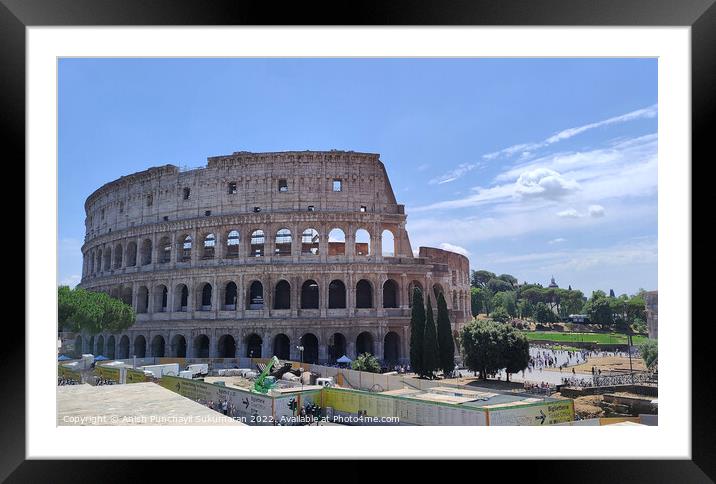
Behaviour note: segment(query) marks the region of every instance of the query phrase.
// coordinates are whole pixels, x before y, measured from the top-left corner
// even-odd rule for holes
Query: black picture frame
[[[709,123],[716,109],[716,0],[452,0],[329,2],[319,1],[278,4],[266,1],[211,0],[0,0],[0,118],[5,136],[4,151],[7,159],[25,160],[25,86],[26,26],[240,25],[396,25],[635,26],[691,26],[692,84],[692,179],[699,158],[702,166],[713,161]],[[692,460],[598,461],[527,461],[524,468],[497,462],[493,467],[499,472],[508,472],[510,478],[548,479],[553,482],[711,482],[716,474],[716,439],[712,398],[715,379],[707,377],[692,383]],[[88,482],[141,481],[148,476],[143,468],[129,461],[25,461],[25,374],[5,371],[3,375],[5,392],[0,400],[2,420],[0,435],[0,478],[12,482]],[[692,375],[710,366],[707,357],[710,349],[709,323],[692,325]],[[24,361],[24,332],[22,345],[3,345],[2,361]],[[161,480],[185,473],[182,466],[161,466],[162,472],[172,468]],[[360,463],[355,462],[341,470],[341,475],[348,480]],[[693,294],[704,296],[705,286],[693,285]],[[480,474],[488,477],[487,463],[480,463]],[[690,315],[686,315],[681,325],[691,324]],[[695,209],[701,204],[691,203]]]

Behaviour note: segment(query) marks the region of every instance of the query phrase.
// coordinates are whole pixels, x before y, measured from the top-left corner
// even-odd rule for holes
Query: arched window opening
[[[103,270],[102,265],[103,259],[102,254],[103,256],[103,251],[100,249],[97,254],[96,264],[97,268],[97,273],[101,273]]]
[[[123,335],[120,340],[119,346],[118,357],[120,359],[129,359],[129,348],[130,344],[129,339],[127,335]]]
[[[210,233],[204,238],[202,259],[210,259],[214,258],[215,254],[215,238],[214,234]]]
[[[373,308],[373,299],[372,288],[370,282],[364,279],[362,279],[357,283],[356,288],[356,308]]]
[[[135,242],[130,242],[127,247],[126,264],[127,267],[132,267],[136,266],[137,260],[137,246]]]
[[[251,238],[251,257],[261,257],[264,255],[265,243],[265,236],[263,230],[257,230],[252,233]]]
[[[301,246],[301,253],[305,255],[319,255],[319,245],[320,237],[318,231],[314,229],[310,228],[303,231],[302,235]]]
[[[111,264],[112,260],[111,253],[111,249],[108,247],[105,251],[104,255],[104,259],[103,270],[108,271],[112,269]]]
[[[114,250],[114,269],[120,269],[122,266],[123,258],[123,254],[122,245],[120,244],[116,244]]]
[[[290,285],[286,280],[282,280],[277,283],[275,287],[274,304],[274,309],[290,309],[291,305],[290,302],[291,296],[291,292]]]
[[[140,335],[135,338],[134,347],[134,351],[132,356],[136,356],[138,358],[142,358],[146,357],[146,338],[142,335]]]
[[[209,358],[209,348],[210,344],[208,336],[204,335],[199,335],[194,339],[193,354],[194,358]]]
[[[161,237],[159,244],[159,263],[165,264],[171,262],[171,242],[169,237]]]
[[[239,255],[239,249],[240,245],[239,232],[233,229],[227,236],[226,258],[237,258]]]
[[[252,358],[262,358],[262,346],[263,342],[261,337],[255,333],[248,336],[246,340],[246,356]]]
[[[150,239],[146,239],[142,242],[141,253],[141,265],[147,265],[151,264],[152,260],[152,242]]]
[[[358,335],[356,342],[356,349],[357,355],[360,355],[366,353],[373,355],[374,353],[373,340],[373,336],[368,332],[363,332]]]
[[[318,361],[319,348],[318,339],[314,334],[310,333],[305,333],[302,337],[300,341],[300,345],[303,346],[303,362],[308,363],[317,363]]]
[[[263,284],[259,281],[253,281],[250,286],[248,296],[247,309],[263,309],[264,305],[263,290]]]
[[[286,360],[290,359],[290,340],[288,336],[282,333],[275,336],[273,344],[273,354],[281,360]]]
[[[384,362],[388,364],[397,364],[400,359],[400,341],[399,336],[396,332],[390,331],[385,335],[384,342]]]
[[[116,356],[116,348],[115,350],[116,345],[115,338],[112,334],[107,340],[105,351],[106,354],[104,355],[113,360]]]
[[[192,244],[192,237],[188,235],[184,237],[182,242],[181,253],[181,262],[187,262],[191,260]]]
[[[171,352],[173,357],[184,358],[186,357],[187,344],[184,335],[177,334],[172,338],[171,347]]]
[[[381,237],[381,252],[383,257],[395,257],[395,242],[393,233],[387,229],[382,232]]]
[[[183,284],[181,284],[176,287],[174,295],[175,305],[174,310],[180,312],[185,312],[187,311],[189,292],[187,286]]]
[[[408,295],[409,299],[409,307],[413,308],[412,307],[414,289],[417,287],[420,291],[420,292],[424,294],[423,288],[421,283],[417,281],[412,281],[409,286],[409,291]]]
[[[212,309],[212,287],[210,283],[206,283],[202,286],[201,293],[201,303],[198,309],[202,311],[208,311]]]
[[[276,233],[275,242],[275,254],[279,256],[287,256],[291,255],[292,240],[292,236],[290,230],[286,229],[281,229]]]
[[[141,286],[138,291],[137,306],[136,313],[145,313],[148,311],[149,301],[149,292],[146,286]]]
[[[346,308],[346,289],[344,283],[340,280],[334,280],[329,283],[329,309],[342,309]]]
[[[371,254],[370,239],[370,234],[364,229],[360,229],[356,231],[355,240],[355,256],[367,256]]]
[[[346,354],[346,349],[347,345],[345,336],[341,333],[335,333],[329,338],[328,348],[329,358],[332,363]]]
[[[345,233],[340,228],[335,228],[329,232],[328,245],[328,256],[340,256],[345,255]]]
[[[223,335],[219,338],[218,345],[218,354],[220,358],[236,358],[236,343],[234,338],[230,335]]]
[[[162,335],[155,335],[152,341],[151,350],[151,357],[165,357],[165,341]]]
[[[383,288],[383,308],[399,308],[398,299],[398,285],[393,279],[389,279],[384,282]]]
[[[237,287],[234,282],[230,282],[225,285],[224,304],[224,310],[235,310],[237,301]]]
[[[301,309],[319,309],[319,287],[317,283],[313,280],[308,280],[303,283],[301,290]]]

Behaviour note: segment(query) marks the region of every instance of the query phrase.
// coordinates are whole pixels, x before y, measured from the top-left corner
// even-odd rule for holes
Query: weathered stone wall
[[[407,361],[409,336],[410,288],[415,285],[444,292],[456,328],[470,317],[469,262],[464,256],[439,249],[423,248],[415,258],[405,226],[404,206],[397,204],[384,167],[377,154],[332,152],[243,153],[210,158],[207,167],[183,172],[173,165],[149,169],[108,183],[88,197],[85,206],[87,212],[82,287],[103,291],[128,302],[138,311],[137,323],[123,335],[101,335],[85,342],[88,350],[119,356],[177,356],[182,350],[177,338],[184,338],[187,357],[197,357],[203,352],[213,357],[256,356],[256,335],[260,340],[260,354],[267,355],[277,350],[274,343],[278,334],[288,336],[291,358],[296,358],[296,346],[308,336],[318,345],[318,361],[330,360],[334,338],[345,339],[345,353],[352,357],[367,348],[378,357]],[[262,287],[262,301],[252,301],[251,287],[256,280]],[[305,304],[318,289],[318,304]],[[335,228],[344,235],[329,239]],[[336,307],[336,300],[346,299],[344,307]],[[340,179],[340,192],[333,185]],[[368,232],[363,240],[358,231]],[[230,336],[234,346],[225,344]]]

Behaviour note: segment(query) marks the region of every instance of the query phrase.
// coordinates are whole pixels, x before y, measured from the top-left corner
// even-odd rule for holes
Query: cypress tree
[[[410,366],[414,372],[419,375],[423,375],[423,334],[425,331],[425,307],[423,301],[423,293],[418,286],[413,291],[413,309],[410,315]]]
[[[437,337],[439,352],[439,366],[443,371],[444,375],[453,374],[455,364],[454,357],[455,349],[447,305],[443,294],[441,292],[438,297],[437,306]]]
[[[432,307],[430,298],[428,296],[427,301],[426,318],[425,323],[423,359],[422,363],[425,376],[433,378],[433,373],[439,368],[438,345],[437,336]]]

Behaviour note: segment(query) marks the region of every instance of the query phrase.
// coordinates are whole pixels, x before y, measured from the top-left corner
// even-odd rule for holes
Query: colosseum
[[[169,164],[125,176],[104,185],[87,198],[82,280],[78,287],[105,292],[134,306],[137,316],[135,324],[122,334],[81,335],[74,345],[112,358],[149,357],[227,358],[271,356],[309,362],[330,362],[345,354],[351,358],[368,351],[386,364],[409,361],[411,289],[416,285],[429,294],[436,309],[436,295],[443,292],[447,300],[454,332],[470,318],[469,260],[461,254],[422,246],[414,254],[406,228],[404,205],[398,204],[379,154],[334,150],[266,153],[236,152],[230,155],[209,158],[206,167],[185,170]]]

